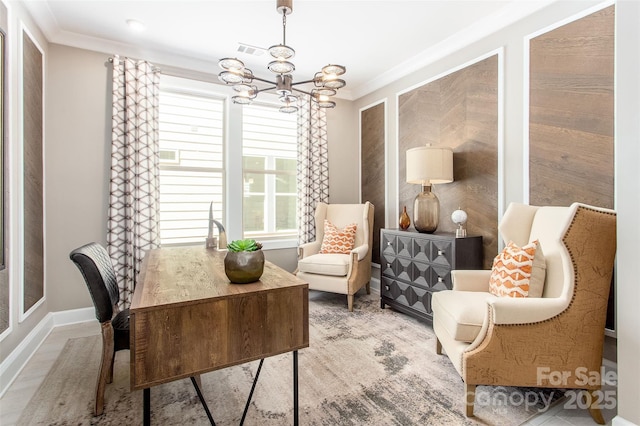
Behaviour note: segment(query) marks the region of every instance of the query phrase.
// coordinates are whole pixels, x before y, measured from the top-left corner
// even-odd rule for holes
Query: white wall
[[[616,208],[618,212],[616,322],[616,329],[618,341],[618,415],[613,422],[614,426],[628,425],[627,421],[640,425],[640,406],[639,402],[640,388],[640,332],[638,331],[640,298],[640,269],[638,261],[637,245],[640,240],[640,222],[638,215],[640,207],[640,117],[640,3],[634,0],[622,0],[616,4],[616,119],[615,123],[616,157]]]
[[[48,76],[50,83],[47,93],[47,145],[46,172],[47,190],[46,194],[47,214],[47,275],[50,286],[50,310],[54,312],[93,305],[77,267],[69,260],[69,254],[73,249],[93,241],[106,245],[108,197],[110,172],[111,108],[110,78],[112,69],[104,54],[52,44],[49,50]]]
[[[328,151],[329,161],[329,203],[360,203],[360,184],[359,175],[360,153],[358,139],[358,112],[352,102],[337,99],[336,108],[327,110],[327,128],[329,143]]]

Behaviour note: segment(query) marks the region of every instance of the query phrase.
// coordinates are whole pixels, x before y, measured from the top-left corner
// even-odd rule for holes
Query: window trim
[[[180,94],[201,95],[223,101],[223,165],[222,170],[223,186],[224,224],[227,235],[228,241],[243,238],[244,233],[243,218],[243,186],[244,172],[242,143],[231,143],[232,140],[243,141],[243,114],[242,105],[231,103],[231,96],[223,90],[227,88],[213,82],[198,80],[191,77],[185,77],[174,75],[162,74],[160,81],[161,90],[165,90]],[[288,237],[281,235],[275,235],[258,240],[263,244],[263,250],[290,249],[298,247],[298,234]],[[278,107],[277,96],[265,93],[260,101],[256,101],[252,105],[267,107]],[[167,247],[175,246],[196,245],[185,243],[178,243],[174,244],[166,244]],[[162,166],[165,170],[176,167],[166,164]],[[285,174],[288,172],[276,172]]]

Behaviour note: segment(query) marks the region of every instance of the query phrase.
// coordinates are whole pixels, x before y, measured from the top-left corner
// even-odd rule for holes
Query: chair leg
[[[366,294],[371,294],[371,291],[370,282],[367,282],[366,285]]]
[[[348,308],[350,312],[354,312],[353,311],[354,295],[350,295],[352,294],[348,295],[347,294],[348,302]]]
[[[115,352],[114,350],[113,355],[111,358],[111,362],[110,362],[108,371],[107,376],[106,383],[109,384],[113,382],[113,374],[115,358]]]
[[[474,417],[473,411],[474,410],[475,394],[476,385],[472,385],[465,382],[464,387],[465,396],[466,412],[466,417]]]
[[[97,380],[96,389],[96,393],[94,411],[94,415],[98,416],[102,414],[104,410],[104,396],[105,386],[112,370],[112,365],[114,357],[114,339],[112,326],[110,322],[101,323],[102,331],[102,355],[101,364]]]
[[[442,355],[442,347],[441,343],[437,337],[436,338],[436,354],[441,355]]]
[[[590,391],[585,391],[589,393],[584,395],[585,398],[590,398],[586,402],[590,404],[589,407],[589,412],[594,421],[598,424],[604,425],[605,423],[599,404],[600,398],[599,400],[598,395],[594,389]]]

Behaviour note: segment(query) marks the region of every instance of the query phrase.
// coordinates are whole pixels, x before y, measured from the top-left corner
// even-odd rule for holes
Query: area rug
[[[549,390],[478,386],[474,418],[466,418],[464,414],[463,383],[447,357],[435,354],[435,338],[430,325],[389,309],[380,309],[377,295],[357,295],[353,313],[347,311],[345,296],[310,292],[310,347],[299,351],[299,381],[300,425],[518,425],[551,405],[562,396]],[[114,370],[114,382],[106,387],[104,415],[92,417],[95,383],[100,360],[101,344],[99,335],[69,340],[46,378],[23,412],[18,425],[130,425],[142,423],[142,391],[131,392],[129,386],[129,351],[117,352]],[[293,425],[292,378],[292,355],[284,354],[266,359],[245,421],[245,425]],[[257,367],[258,361],[202,375],[203,392],[217,425],[238,425]],[[186,379],[151,388],[152,425],[207,425],[208,420],[190,381]]]

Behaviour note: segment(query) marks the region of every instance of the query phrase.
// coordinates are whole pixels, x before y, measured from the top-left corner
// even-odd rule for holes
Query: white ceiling
[[[292,14],[287,17],[287,44],[296,50],[294,81],[308,80],[324,65],[331,63],[345,65],[347,86],[339,92],[344,99],[356,99],[480,37],[495,31],[547,5],[556,0],[405,0],[383,1],[349,0],[294,0]],[[271,79],[271,73],[265,68],[270,59],[266,56],[256,57],[237,52],[239,42],[263,48],[282,42],[282,16],[276,12],[276,0],[199,0],[138,0],[132,1],[78,0],[24,0],[26,7],[50,42],[115,54],[128,55],[162,64],[218,74],[217,60],[223,57],[239,57],[258,76]],[[142,21],[146,26],[145,32],[135,33],[126,24],[127,18]]]

